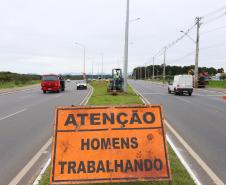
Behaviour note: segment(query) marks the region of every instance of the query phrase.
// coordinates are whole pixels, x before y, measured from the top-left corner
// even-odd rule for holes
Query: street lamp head
[[[184,33],[184,31],[182,30],[179,31],[182,33]]]

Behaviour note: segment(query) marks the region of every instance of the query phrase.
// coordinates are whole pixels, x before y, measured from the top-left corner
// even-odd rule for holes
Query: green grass
[[[107,92],[107,83],[102,81],[95,81],[97,82],[93,82],[92,85],[94,87],[94,91],[92,96],[88,103],[90,105],[116,105],[135,104],[140,104],[142,103],[138,96],[132,91],[131,87],[128,88],[128,93],[123,93],[119,95],[116,95],[114,96],[108,93]]]
[[[128,94],[123,94],[115,96],[114,96],[107,94],[107,86],[106,82],[97,82],[91,83],[94,88],[94,92],[89,102],[87,103],[90,105],[112,105],[133,104],[142,104],[142,102],[138,96],[133,92],[131,88],[129,88],[129,90]],[[195,185],[195,184],[189,175],[186,170],[180,162],[176,155],[170,146],[168,145],[169,156],[170,160],[171,171],[173,179],[173,185]],[[96,185],[105,185],[109,184],[118,185],[168,185],[168,182],[132,182],[130,183],[115,183],[95,184]],[[40,185],[49,185],[49,182],[50,168],[48,168],[41,180]]]
[[[224,80],[220,81],[209,81],[209,83],[208,87],[213,88],[222,88],[226,89],[226,80],[222,81]]]
[[[20,82],[21,81],[16,81],[8,82],[0,83],[0,89],[6,89],[11,88],[22,87],[35,84],[40,83],[40,81],[38,80],[31,80],[33,81],[28,81],[24,83]]]

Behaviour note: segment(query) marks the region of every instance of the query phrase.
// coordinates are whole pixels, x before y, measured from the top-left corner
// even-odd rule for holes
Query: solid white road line
[[[1,118],[0,117],[0,121],[4,120],[18,114],[23,112],[27,110],[26,108],[24,109],[23,109],[14,113]]]
[[[34,185],[38,185],[40,181],[42,176],[50,164],[51,160],[51,156],[45,164],[43,168],[36,179],[35,180],[33,184]],[[87,103],[89,100],[93,92],[93,88],[94,87],[90,86],[91,91],[89,91],[89,92],[81,102],[79,105],[83,105],[87,104]]]
[[[189,153],[203,169],[209,176],[213,181],[215,184],[220,185],[225,185],[222,180],[221,180],[201,158],[188,144],[176,131],[166,120],[165,122],[166,124],[169,129],[180,142],[185,148]]]
[[[93,92],[93,88],[94,87],[90,86],[91,91],[89,91],[89,92],[83,100],[79,105],[86,105],[88,102]]]
[[[47,162],[45,164],[40,173],[34,182],[33,185],[39,185],[39,183],[43,174],[44,174],[46,170],[50,164],[51,160],[51,158],[49,158]]]
[[[196,184],[197,185],[201,185],[201,183],[194,173],[193,172],[192,170],[184,158],[176,147],[173,142],[167,134],[166,137],[166,138],[168,142],[176,154],[179,159],[190,175]]]
[[[188,144],[176,131],[169,123],[165,120],[166,125],[169,129],[180,142],[188,152],[196,161],[203,169],[206,172],[216,185],[226,185],[223,182],[214,172],[201,158]],[[140,92],[136,91],[137,92],[138,92],[141,97],[144,98],[144,102],[150,103],[147,99],[142,96]],[[199,178],[196,177],[196,178],[192,180],[196,181],[194,180]],[[189,166],[187,162],[187,165],[184,167]],[[190,170],[186,168],[188,172]]]
[[[19,183],[20,181],[27,173],[38,160],[41,156],[46,149],[47,151],[47,149],[50,145],[52,142],[52,138],[50,138],[44,145],[26,165],[12,180],[9,184],[10,185],[15,185]]]
[[[42,176],[50,164],[51,160],[51,157],[50,157],[45,164],[37,178],[35,180],[33,184],[34,185],[38,185],[40,181]],[[84,99],[79,105],[86,105],[89,100],[89,99],[91,96],[93,92],[93,88],[94,87],[90,86],[91,91],[88,93]]]

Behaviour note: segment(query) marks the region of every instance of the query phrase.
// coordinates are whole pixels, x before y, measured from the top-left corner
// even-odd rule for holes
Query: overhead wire
[[[206,14],[201,17],[200,17],[202,21],[204,18],[204,23],[201,24],[208,24],[225,16],[226,14],[226,6],[224,6],[220,8]],[[155,57],[159,57],[163,55],[164,53],[164,49],[168,49],[172,47],[182,40],[183,38],[187,36],[189,32],[195,28],[197,24],[197,22],[191,26],[185,31],[184,30],[183,35],[178,38],[165,46],[166,47],[161,48],[157,53],[152,56]],[[193,54],[194,52],[195,51],[186,54],[186,55],[175,60],[173,61],[177,61],[185,58]],[[216,28],[216,29],[205,32],[203,33],[205,34],[222,29],[226,28],[226,26],[224,26],[222,27]],[[203,48],[201,49],[207,49],[212,47],[214,46],[210,46],[211,47]],[[216,16],[214,15],[218,14],[221,13],[221,14]],[[205,19],[206,19],[208,20],[205,23]],[[206,18],[210,18],[211,19],[208,19]],[[221,12],[224,11],[224,13]],[[211,18],[212,16],[214,18]],[[221,44],[222,46],[222,43]]]
[[[218,47],[220,47],[226,45],[226,42],[221,42],[223,43],[220,43],[212,45],[205,47],[200,48],[200,50],[204,50],[213,48]],[[186,58],[194,54],[195,52],[196,51],[191,51],[193,52],[190,52],[186,54],[181,57],[171,60],[169,61],[172,62],[176,62],[184,59],[185,58]]]
[[[226,6],[224,6],[222,7],[217,9],[206,14],[200,17],[205,18],[206,18],[211,16],[221,11],[226,10]]]
[[[196,23],[194,24],[188,28],[185,32],[183,32],[182,36],[179,37],[170,43],[168,44],[157,52],[153,57],[158,57],[162,55],[163,55],[165,47],[167,49],[168,49],[175,45],[179,42],[184,38],[185,38],[190,31],[193,30],[196,25]]]
[[[213,18],[208,20],[205,22],[205,19],[204,22],[202,24],[206,25],[207,24],[211,23],[225,16],[226,16],[226,12],[223,13]]]
[[[222,29],[226,29],[226,26],[223,26],[210,30],[203,32],[200,33],[203,35],[217,31]]]

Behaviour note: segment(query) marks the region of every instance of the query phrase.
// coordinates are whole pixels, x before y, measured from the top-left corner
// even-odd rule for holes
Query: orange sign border
[[[127,182],[148,181],[172,181],[172,178],[170,165],[168,152],[168,148],[166,145],[166,133],[165,129],[164,118],[162,114],[162,106],[160,105],[128,105],[124,106],[75,106],[69,107],[71,106],[60,107],[56,107],[55,111],[54,120],[54,135],[52,141],[52,147],[51,162],[50,183],[51,185],[54,184],[77,184],[97,183],[118,182]],[[86,179],[66,180],[54,180],[54,167],[56,150],[57,136],[58,116],[59,109],[60,110],[64,110],[93,109],[105,109],[110,107],[115,108],[155,108],[159,108],[160,113],[161,127],[163,135],[163,139],[165,155],[166,163],[167,177],[160,177],[156,178],[152,177],[147,177],[139,178],[133,177],[129,178],[106,178]]]

